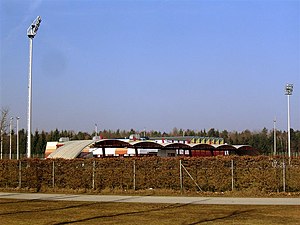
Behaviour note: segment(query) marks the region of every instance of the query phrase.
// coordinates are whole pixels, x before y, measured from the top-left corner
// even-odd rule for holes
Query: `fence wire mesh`
[[[253,190],[267,192],[280,192],[284,191],[295,192],[300,192],[300,158],[293,158],[290,165],[285,158],[257,157],[223,157],[201,158],[170,158],[147,157],[143,158],[120,158],[84,159],[65,160],[61,159],[51,160],[30,159],[14,160],[0,160],[0,188],[5,189],[19,188],[24,189],[32,189],[36,191],[60,189],[87,190],[100,191],[104,189],[133,190],[159,189],[199,191],[199,186],[202,191],[217,192],[222,192],[235,190],[242,191]],[[180,160],[184,169],[180,171]]]

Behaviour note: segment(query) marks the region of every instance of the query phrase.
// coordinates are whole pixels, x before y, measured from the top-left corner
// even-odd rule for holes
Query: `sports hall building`
[[[45,158],[62,158],[66,159],[83,158],[120,157],[128,157],[135,156],[133,157],[151,156],[170,157],[181,156],[198,157],[224,155],[257,155],[258,151],[248,145],[231,145],[224,143],[224,139],[220,138],[187,136],[183,137],[165,137],[145,138],[141,138],[137,135],[132,135],[127,139],[100,139],[100,137],[94,137],[93,140],[77,140],[71,141],[67,138],[62,138],[57,142],[48,142],[45,153]]]

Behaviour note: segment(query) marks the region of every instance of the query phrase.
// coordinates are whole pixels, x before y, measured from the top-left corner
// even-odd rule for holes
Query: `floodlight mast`
[[[34,38],[39,28],[41,22],[41,18],[42,17],[38,16],[29,27],[27,30],[27,36],[30,38]]]
[[[288,149],[289,165],[291,161],[291,152],[290,135],[290,96],[292,95],[293,89],[293,84],[286,84],[285,90],[285,92],[286,90],[285,95],[287,95],[288,101]]]
[[[33,43],[33,39],[35,36],[39,28],[41,22],[41,18],[42,17],[38,16],[29,27],[27,30],[27,35],[29,39],[29,67],[28,86],[28,108],[27,127],[27,158],[30,158],[31,156],[31,128],[32,108],[32,63]]]

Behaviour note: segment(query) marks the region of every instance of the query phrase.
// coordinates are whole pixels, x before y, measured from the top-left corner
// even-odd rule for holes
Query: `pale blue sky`
[[[198,130],[214,128],[221,130],[260,130],[264,127],[272,129],[274,116],[276,116],[278,129],[285,130],[287,126],[287,99],[283,92],[286,83],[294,83],[294,92],[291,98],[291,127],[300,130],[300,1],[281,1],[264,0],[216,1],[149,1],[34,0],[0,0],[0,44],[1,50],[0,73],[1,90],[0,107],[9,107],[12,116],[21,116],[20,126],[26,129],[28,67],[29,57],[29,41],[26,35],[26,31],[31,22],[40,14],[42,21],[41,26],[34,40],[33,61],[33,129],[45,130],[62,129],[91,132],[97,122],[99,130],[108,129],[125,129],[170,131],[173,127]]]

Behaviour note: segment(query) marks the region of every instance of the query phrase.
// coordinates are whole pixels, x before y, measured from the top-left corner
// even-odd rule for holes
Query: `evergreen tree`
[[[20,157],[21,159],[23,155],[26,155],[27,143],[27,132],[23,129],[22,128],[19,132],[19,151]]]
[[[36,148],[36,154],[43,154],[46,148],[46,143],[47,143],[46,139],[46,135],[44,131],[42,131],[42,132],[39,136],[38,141],[35,148]]]
[[[215,130],[216,129],[212,128],[207,132],[208,137],[217,137],[216,134]]]
[[[32,150],[32,154],[37,154],[38,152],[37,145],[39,141],[40,137],[38,130],[36,130],[34,136],[33,135]]]

